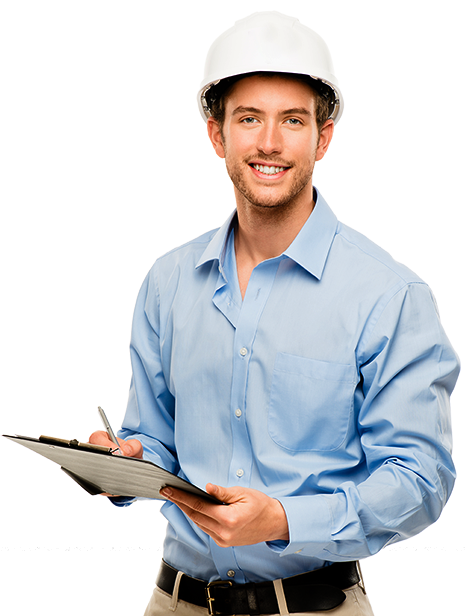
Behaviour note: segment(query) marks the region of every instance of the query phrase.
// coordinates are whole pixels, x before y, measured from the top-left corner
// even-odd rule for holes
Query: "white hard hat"
[[[205,121],[211,115],[208,103],[205,96],[210,87],[229,77],[258,72],[277,72],[301,74],[309,76],[315,80],[318,86],[333,93],[334,106],[330,117],[336,124],[343,112],[343,100],[334,71],[331,57],[327,45],[319,35],[309,28],[301,24],[298,19],[284,15],[276,11],[256,12],[250,16],[236,22],[234,26],[217,38],[209,49],[205,65],[205,73],[198,95],[198,103],[201,114]]]

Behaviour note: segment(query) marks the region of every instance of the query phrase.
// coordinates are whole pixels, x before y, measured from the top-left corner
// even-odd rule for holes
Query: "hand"
[[[177,505],[198,527],[209,535],[221,547],[226,547],[250,545],[266,541],[283,540],[289,540],[288,524],[285,512],[280,502],[254,489],[234,487],[230,488],[207,484],[206,491],[211,495],[229,506],[214,504],[184,491],[169,487],[161,489],[161,495]]]
[[[135,439],[129,439],[128,442],[117,437],[117,439],[121,453],[125,456],[129,457],[142,458],[143,456],[143,448],[141,442]],[[106,431],[95,431],[89,438],[89,443],[114,449],[115,445],[108,435]],[[102,495],[110,497],[119,495],[113,495],[106,493],[102,493]]]

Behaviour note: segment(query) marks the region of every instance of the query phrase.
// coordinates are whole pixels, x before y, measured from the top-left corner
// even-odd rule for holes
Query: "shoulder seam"
[[[383,261],[375,255],[366,250],[360,245],[353,241],[343,233],[341,231],[345,225],[339,221],[338,227],[335,235],[341,236],[343,240],[350,244],[369,257],[379,263],[384,267],[392,272],[401,280],[408,284],[415,283],[426,284],[418,275],[413,272],[411,272],[413,277],[409,278],[403,275],[388,263]],[[386,253],[393,261],[397,263],[387,251],[376,244],[373,244],[378,248]],[[402,264],[399,264],[410,272],[411,270]],[[362,236],[370,242],[372,241],[365,237],[367,236]]]

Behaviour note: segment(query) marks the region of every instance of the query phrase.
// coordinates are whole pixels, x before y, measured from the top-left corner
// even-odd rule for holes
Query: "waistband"
[[[357,561],[335,563],[320,569],[280,580],[255,583],[237,584],[230,580],[219,580],[209,583],[183,574],[163,561],[156,581],[157,587],[172,596],[178,584],[178,599],[207,609],[210,615],[230,616],[234,614],[248,614],[252,616],[267,614],[278,614],[280,610],[277,597],[277,583],[281,582],[289,613],[330,610],[337,607],[343,603],[346,597],[344,590],[359,583],[361,578]]]

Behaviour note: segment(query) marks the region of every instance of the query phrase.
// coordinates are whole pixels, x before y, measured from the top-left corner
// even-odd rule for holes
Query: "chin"
[[[298,198],[302,196],[305,186],[303,186],[299,189],[291,190],[289,192],[280,194],[258,194],[252,191],[240,191],[245,199],[252,205],[260,209],[266,210],[287,211],[293,208]]]

